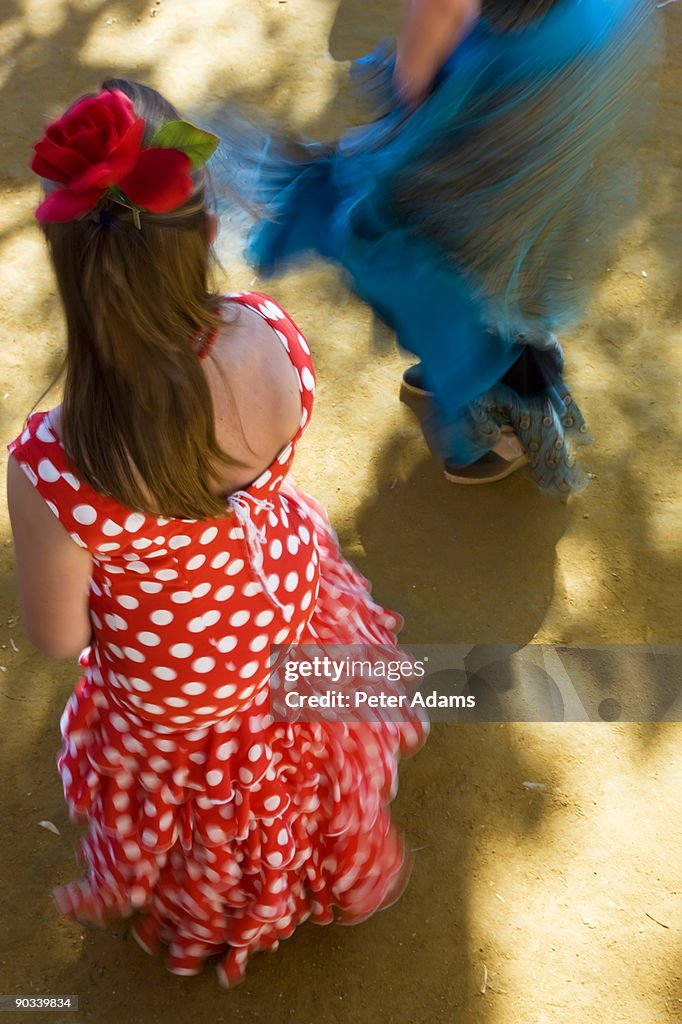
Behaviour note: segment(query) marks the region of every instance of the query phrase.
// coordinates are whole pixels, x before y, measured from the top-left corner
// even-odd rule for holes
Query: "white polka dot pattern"
[[[397,755],[415,748],[423,736],[422,725],[278,725],[267,715],[270,645],[327,638],[343,645],[364,640],[391,646],[400,620],[371,601],[365,581],[342,558],[323,509],[286,480],[298,437],[311,416],[314,380],[308,345],[289,316],[266,296],[247,294],[236,299],[266,319],[293,362],[300,383],[302,427],[242,497],[239,517],[227,507],[225,518],[201,522],[146,516],[99,494],[76,476],[44,415],[36,412],[10,451],[73,539],[92,552],[93,576],[89,599],[95,641],[82,660],[86,674],[65,710],[60,771],[71,813],[89,821],[82,854],[88,874],[55,893],[63,914],[96,920],[142,910],[134,932],[145,949],[155,949],[161,935],[170,941],[169,967],[178,974],[195,973],[209,954],[230,948],[218,971],[226,985],[241,979],[251,950],[273,948],[307,918],[328,923],[337,904],[348,921],[366,917],[400,887],[403,859],[401,839],[391,826],[386,805],[393,794]]]

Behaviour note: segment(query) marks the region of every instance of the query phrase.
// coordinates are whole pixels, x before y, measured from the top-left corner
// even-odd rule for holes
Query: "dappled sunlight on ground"
[[[125,922],[104,932],[84,932],[57,919],[50,902],[51,887],[76,874],[72,851],[78,830],[68,823],[55,768],[59,715],[78,673],[70,663],[56,664],[32,652],[19,624],[6,510],[0,520],[0,693],[4,757],[2,793],[6,927],[1,956],[4,993],[79,993],[85,1021],[245,1021],[386,1024],[674,1024],[682,1013],[682,926],[679,725],[669,724],[438,725],[422,753],[402,767],[396,814],[417,854],[411,884],[397,905],[354,929],[304,927],[273,956],[255,958],[243,987],[225,995],[210,969],[197,979],[173,978],[129,941]],[[405,638],[413,643],[680,643],[679,286],[682,4],[658,12],[670,38],[662,107],[643,153],[642,205],[597,286],[590,315],[565,341],[569,382],[596,439],[582,457],[593,478],[586,492],[564,503],[539,494],[522,472],[493,487],[448,486],[397,393],[406,357],[396,352],[390,335],[327,266],[300,267],[276,282],[261,282],[232,249],[221,276],[227,289],[269,289],[299,322],[313,349],[319,381],[318,409],[295,468],[297,481],[326,504],[347,554],[372,581],[377,599],[405,615]],[[399,5],[391,0],[247,0],[191,5],[140,0],[61,2],[7,0],[0,21],[1,76],[0,281],[3,344],[0,350],[0,426],[8,441],[62,362],[62,321],[42,242],[31,214],[39,194],[27,162],[45,119],[108,76],[127,75],[152,84],[193,115],[224,98],[316,137],[331,137],[358,116],[346,84],[347,63],[394,27]],[[59,836],[37,826],[42,819],[55,822]]]

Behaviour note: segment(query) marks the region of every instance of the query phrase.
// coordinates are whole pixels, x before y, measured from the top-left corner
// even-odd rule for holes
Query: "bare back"
[[[218,465],[211,490],[217,496],[227,495],[248,485],[266,469],[296,432],[301,417],[301,401],[295,370],[282,344],[267,321],[252,310],[236,303],[230,303],[235,318],[219,329],[208,355],[202,362],[213,401],[216,440],[223,451],[236,460],[236,465]],[[50,422],[56,434],[61,437],[61,406],[50,411]]]
[[[300,393],[295,370],[284,347],[267,321],[250,309],[234,303],[235,319],[220,329],[210,354],[203,362],[213,402],[216,438],[220,447],[243,465],[220,467],[216,475],[214,493],[218,495],[228,494],[248,485],[268,467],[298,429],[301,415]]]

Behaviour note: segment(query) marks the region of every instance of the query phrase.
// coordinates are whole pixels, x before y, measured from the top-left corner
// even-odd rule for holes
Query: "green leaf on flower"
[[[166,123],[156,130],[150,141],[150,146],[163,148],[176,149],[186,154],[191,160],[193,170],[197,170],[207,162],[214,152],[220,141],[218,136],[198,128],[187,121],[181,120],[173,120]]]

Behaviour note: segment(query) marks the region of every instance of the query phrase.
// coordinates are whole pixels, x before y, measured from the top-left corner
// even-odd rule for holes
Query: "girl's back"
[[[249,294],[225,303],[226,311],[238,310],[238,316],[215,336],[221,350],[212,372],[218,408],[216,420],[226,441],[236,442],[240,403],[246,414],[242,446],[250,460],[211,482],[224,504],[225,514],[208,520],[133,511],[112,496],[103,495],[75,472],[62,443],[59,416],[53,413],[32,415],[21,439],[12,448],[15,483],[17,470],[25,476],[19,495],[13,487],[12,506],[23,591],[37,593],[54,560],[52,549],[55,529],[61,531],[65,558],[70,550],[73,566],[61,565],[67,580],[89,576],[90,590],[86,613],[92,632],[90,662],[113,688],[114,701],[146,719],[166,713],[171,726],[187,726],[196,711],[199,724],[231,714],[246,699],[236,687],[234,700],[218,707],[204,698],[190,702],[181,695],[205,695],[213,679],[219,690],[230,672],[240,673],[246,665],[259,686],[268,675],[268,644],[294,641],[307,622],[319,576],[311,521],[293,496],[279,493],[298,439],[311,414],[313,377],[309,351],[293,322],[270,299]],[[46,521],[41,534],[22,516],[22,498]],[[239,399],[226,403],[217,386],[230,379]],[[62,598],[59,619],[76,618],[77,608],[65,607]],[[248,375],[252,375],[252,408],[245,396]],[[287,419],[295,418],[284,437],[279,436]],[[38,621],[46,616],[42,597]],[[256,628],[267,621],[267,631]]]

